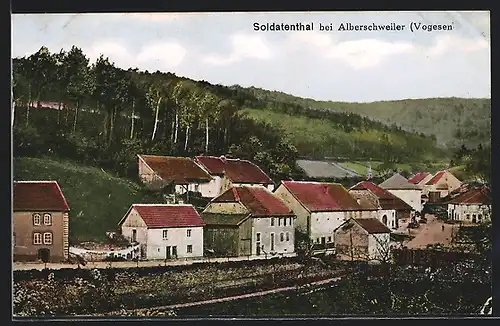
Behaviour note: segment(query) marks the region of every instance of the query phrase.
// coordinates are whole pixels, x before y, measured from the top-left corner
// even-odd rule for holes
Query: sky
[[[101,53],[121,68],[137,68],[141,70],[170,72],[197,80],[205,80],[213,84],[250,86],[279,91],[302,97],[322,100],[360,102],[414,98],[444,97],[491,98],[490,12],[448,12],[323,12],[243,13],[162,13],[12,14],[12,57],[20,57],[34,53],[42,46],[47,46],[52,53],[70,49],[73,44],[80,47],[93,62]],[[254,23],[313,24],[313,31],[254,31]],[[405,26],[401,31],[339,31],[339,27],[348,25],[385,25],[393,23]],[[439,24],[452,25],[452,30],[425,30],[421,27]],[[332,26],[333,31],[320,31],[320,24]]]

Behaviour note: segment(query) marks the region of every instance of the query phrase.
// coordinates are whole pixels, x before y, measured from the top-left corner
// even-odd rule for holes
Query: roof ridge
[[[54,183],[58,184],[59,183],[55,180],[19,180],[17,181],[15,180],[12,182],[17,183]]]
[[[138,203],[135,203],[131,205],[134,206],[190,206],[194,208],[195,207],[191,204],[171,204],[157,203],[159,204],[151,203],[142,204]]]

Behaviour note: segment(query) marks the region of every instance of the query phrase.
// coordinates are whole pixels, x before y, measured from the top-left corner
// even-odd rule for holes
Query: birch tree
[[[150,86],[146,95],[147,102],[149,106],[154,112],[154,124],[151,138],[152,142],[155,138],[158,125],[159,115],[160,108],[164,99],[164,95],[160,85],[156,83],[150,84]]]

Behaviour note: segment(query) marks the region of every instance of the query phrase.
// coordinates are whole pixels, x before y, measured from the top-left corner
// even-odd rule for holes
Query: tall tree
[[[67,93],[70,99],[75,105],[75,111],[73,125],[73,131],[76,130],[78,115],[80,107],[83,101],[93,93],[95,85],[91,73],[89,65],[89,60],[79,47],[73,46],[64,59],[65,73],[65,78],[67,81]]]
[[[155,138],[158,125],[160,108],[165,97],[162,87],[157,83],[152,83],[150,86],[146,95],[148,105],[152,110],[154,114],[154,124],[151,138],[152,142]]]

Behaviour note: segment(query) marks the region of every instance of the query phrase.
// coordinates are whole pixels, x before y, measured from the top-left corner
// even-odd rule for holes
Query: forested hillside
[[[30,56],[13,59],[13,93],[15,105],[14,132],[14,156],[57,156],[108,169],[119,175],[132,177],[136,175],[138,153],[185,156],[201,154],[219,155],[224,154],[251,160],[260,165],[275,180],[301,177],[301,171],[296,168],[295,162],[298,156],[312,156],[318,158],[329,156],[339,156],[386,162],[419,162],[445,159],[450,156],[448,149],[438,148],[436,138],[430,131],[440,132],[443,128],[434,122],[431,127],[413,134],[394,123],[397,102],[388,102],[386,114],[383,104],[359,104],[339,103],[339,107],[360,108],[376,107],[372,112],[381,112],[375,121],[357,114],[311,109],[313,102],[279,93],[235,86],[229,87],[191,80],[171,73],[142,71],[132,68],[125,70],[117,68],[113,62],[102,56],[92,63],[78,47],[54,53],[44,47]],[[52,109],[35,108],[42,100],[59,103]],[[467,115],[475,123],[483,123],[481,113]],[[419,102],[411,100],[407,107],[417,107]],[[486,107],[482,100],[472,101],[482,108]]]
[[[276,109],[284,112],[283,103],[294,104],[307,110],[320,111],[355,113],[390,125],[394,124],[408,131],[436,136],[439,147],[458,147],[464,144],[470,147],[489,143],[491,139],[491,99],[439,98],[417,99],[409,99],[394,101],[384,101],[369,103],[351,103],[327,101],[319,101],[301,98],[281,92],[265,90],[253,87],[247,88],[234,87],[269,104],[268,109]],[[295,114],[316,114],[297,110]]]

